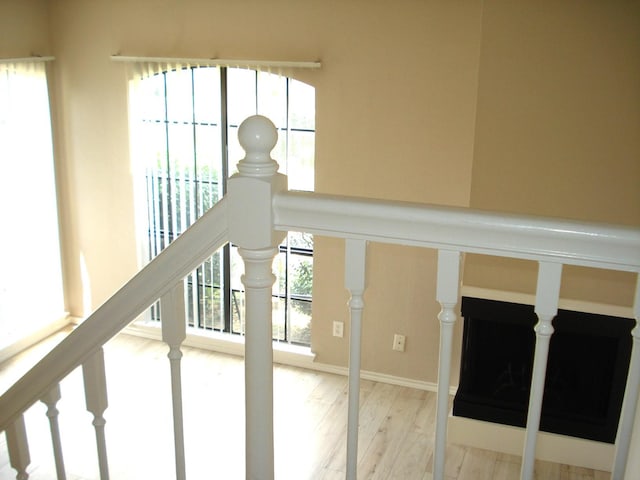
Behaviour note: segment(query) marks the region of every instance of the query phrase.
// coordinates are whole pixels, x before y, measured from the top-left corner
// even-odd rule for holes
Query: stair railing
[[[0,431],[6,431],[11,465],[19,472],[16,478],[20,480],[28,478],[27,469],[30,461],[23,415],[28,408],[39,400],[51,405],[52,417],[56,419],[55,404],[59,396],[57,388],[60,381],[79,366],[83,367],[87,408],[94,416],[98,449],[99,468],[102,480],[109,479],[104,434],[104,419],[102,415],[107,407],[107,397],[102,346],[143,312],[159,298],[166,298],[174,288],[182,288],[182,279],[227,242],[227,201],[223,198],[186,231],[182,234],[92,314],[0,397]],[[53,445],[59,479],[65,478],[60,442],[56,424],[52,427]],[[184,323],[184,312],[176,324]],[[168,326],[173,322],[162,322]]]
[[[274,198],[276,230],[294,229],[320,235],[346,239],[345,260],[345,284],[351,292],[352,334],[350,339],[349,394],[347,480],[357,479],[357,448],[359,372],[360,330],[363,306],[362,297],[365,282],[366,244],[371,241],[436,249],[438,253],[436,299],[440,305],[440,338],[433,479],[443,480],[445,475],[445,456],[453,329],[457,316],[454,309],[460,298],[460,268],[463,254],[470,253],[537,261],[539,265],[535,309],[539,321],[535,327],[536,339],[532,380],[521,469],[521,480],[531,480],[534,475],[534,464],[550,338],[553,332],[552,320],[557,312],[563,265],[575,265],[619,271],[640,273],[640,229],[528,216],[508,215],[464,208],[435,206],[323,195],[304,192],[282,192]],[[625,474],[640,384],[640,326],[632,329],[633,347],[617,438],[612,480],[622,480]],[[636,323],[640,317],[640,280],[637,280],[633,311]]]
[[[103,413],[107,406],[102,345],[161,297],[163,340],[170,346],[176,466],[176,478],[185,479],[185,467],[180,388],[180,346],[185,337],[182,279],[228,240],[236,244],[245,263],[246,315],[245,352],[246,479],[270,480],[274,478],[272,341],[271,336],[271,289],[275,278],[270,267],[285,231],[292,230],[345,239],[345,285],[350,293],[351,325],[346,479],[355,480],[357,472],[360,360],[360,333],[365,311],[363,296],[366,286],[366,258],[368,241],[422,247],[438,250],[436,299],[441,305],[437,408],[433,478],[444,480],[446,434],[453,327],[457,318],[454,308],[459,299],[460,273],[464,253],[472,253],[532,260],[539,264],[535,310],[537,314],[535,358],[520,479],[532,479],[549,341],[554,329],[551,322],[557,311],[563,264],[640,273],[640,229],[483,212],[462,208],[424,205],[286,191],[286,177],[277,173],[277,164],[269,155],[277,140],[276,128],[266,118],[257,116],[247,119],[239,129],[239,140],[247,154],[229,183],[228,194],[124,286],[0,398],[0,430],[6,430],[11,462],[21,479],[28,478],[29,456],[22,413],[40,398],[49,405],[54,450],[58,450],[55,407],[58,383],[77,366],[83,365],[88,409],[94,414],[101,479],[108,479]],[[620,424],[612,479],[622,480],[626,466],[640,382],[640,328],[633,328],[633,350]],[[640,317],[640,286],[636,290],[634,313],[636,320]],[[58,471],[58,478],[65,478],[63,465]],[[62,463],[62,454],[56,454],[56,461]]]

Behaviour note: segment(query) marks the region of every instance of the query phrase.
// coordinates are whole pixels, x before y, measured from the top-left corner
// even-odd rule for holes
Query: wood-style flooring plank
[[[497,480],[504,480],[519,479],[520,475],[520,464],[516,463],[508,462],[497,460],[495,466],[492,479]]]
[[[141,479],[167,480],[175,478],[170,375],[167,346],[161,342],[120,335],[105,345],[109,407],[105,414],[111,478],[118,480]],[[276,365],[274,369],[274,417],[275,471],[277,480],[344,480],[346,458],[347,377],[308,371],[299,368]],[[227,480],[243,480],[245,475],[244,422],[244,364],[242,358],[185,347],[182,366],[187,475],[191,479],[219,478]],[[436,402],[435,393],[362,380],[360,395],[359,480],[431,480]],[[61,383],[62,398],[58,405],[68,480],[98,480],[95,438],[91,415],[86,411],[81,370],[77,369]],[[445,468],[446,480],[518,479],[521,457],[448,444]],[[49,480],[55,476],[44,404],[37,404],[25,414],[33,461],[29,469],[32,480]],[[538,461],[535,466],[535,478],[539,480],[608,480],[609,473]],[[67,333],[63,333],[0,366],[0,387],[7,387]],[[0,438],[0,480],[16,478],[9,463],[3,434]]]
[[[358,463],[360,463],[371,442],[378,431],[380,426],[387,416],[393,401],[398,392],[398,388],[387,384],[375,383],[370,391],[361,391],[360,398],[359,433],[358,434]],[[338,470],[343,469],[346,464],[346,428],[344,429],[345,434],[341,440],[339,449],[332,455],[331,460],[327,467],[334,470]]]
[[[391,472],[389,473],[388,480],[404,480],[410,478],[422,479],[429,472],[428,467],[432,459],[433,451],[433,440],[432,435],[413,431],[409,431],[404,438],[400,449],[394,462]]]
[[[427,395],[427,391],[418,396],[413,394],[414,389],[401,388],[392,404],[387,416],[383,421],[362,458],[359,465],[359,471],[364,477],[379,480],[386,480],[391,476],[397,459],[403,452],[404,442]],[[419,478],[425,472],[421,469],[415,472],[405,471],[409,478]]]
[[[497,458],[497,453],[495,452],[473,448],[467,448],[460,469],[458,476],[459,480],[474,479],[479,480],[484,479],[489,480],[494,478],[494,474]]]

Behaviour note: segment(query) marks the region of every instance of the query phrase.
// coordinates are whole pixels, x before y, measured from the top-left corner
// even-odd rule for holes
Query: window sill
[[[187,328],[187,335],[183,345],[237,356],[244,356],[245,345],[243,336],[210,331],[203,332],[193,328]],[[274,362],[287,365],[305,368],[312,368],[316,356],[308,347],[273,341],[273,354]],[[162,341],[162,334],[158,324],[150,322],[139,321],[131,324],[124,329],[122,333]]]

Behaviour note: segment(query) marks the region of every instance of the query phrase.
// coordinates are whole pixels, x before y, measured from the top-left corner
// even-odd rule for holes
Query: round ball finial
[[[247,154],[247,160],[259,153],[266,155],[266,158],[270,158],[269,154],[275,146],[277,142],[277,131],[275,125],[266,117],[259,115],[254,115],[244,120],[240,126],[238,132],[238,139],[240,144]]]

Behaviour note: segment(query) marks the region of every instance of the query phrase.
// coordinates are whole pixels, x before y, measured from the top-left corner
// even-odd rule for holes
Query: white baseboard
[[[437,392],[437,384],[435,383],[387,374],[371,371],[362,370],[360,376],[362,379],[399,386],[434,392]],[[314,362],[309,368],[313,370],[336,374],[346,376],[348,375],[348,367],[339,366]],[[455,395],[458,386],[450,386],[449,391],[450,395]]]
[[[190,332],[188,330],[186,338],[183,344],[185,346],[203,349],[236,356],[244,356],[244,340],[243,336],[227,334],[216,332],[206,332],[206,334],[201,334],[196,331]],[[315,357],[309,348],[285,344],[276,343],[274,345],[274,362],[298,367],[307,368],[312,364]],[[149,326],[140,322],[131,324],[124,329],[122,333],[162,341],[162,336],[161,329],[156,326]]]
[[[612,468],[615,451],[615,446],[611,444],[539,431],[535,458],[546,461],[571,465],[609,472]],[[521,456],[523,451],[525,428],[520,428],[450,415],[448,421],[448,439],[450,443],[496,451],[512,455]]]
[[[5,361],[46,338],[70,324],[72,321],[68,314],[64,313],[56,320],[39,329],[33,331],[19,340],[1,349],[0,350],[0,363]]]
[[[274,342],[274,362],[280,364],[303,368],[316,371],[346,376],[349,372],[347,367],[315,362],[315,355],[309,348]],[[237,356],[244,356],[244,338],[236,335],[222,334],[215,332],[209,332],[205,335],[189,332],[183,345]],[[437,392],[437,384],[430,382],[406,378],[377,372],[361,370],[362,379],[429,391]],[[123,330],[123,333],[162,341],[161,330],[155,326],[146,326],[141,322],[131,324]],[[458,386],[453,386],[449,388],[451,396],[455,394]]]

